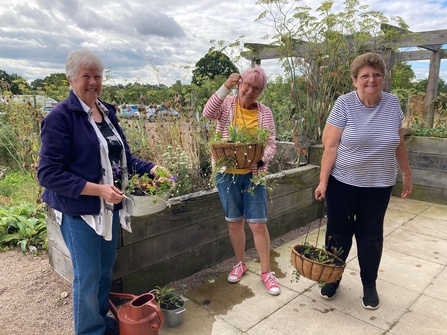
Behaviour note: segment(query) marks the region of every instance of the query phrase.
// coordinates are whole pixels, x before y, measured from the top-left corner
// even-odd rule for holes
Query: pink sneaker
[[[227,280],[231,283],[236,283],[240,281],[243,275],[247,270],[247,266],[241,262],[240,262],[234,266],[232,270],[229,274],[227,278]]]
[[[280,288],[276,277],[274,276],[275,272],[269,272],[267,273],[262,273],[261,275],[262,281],[263,281],[268,293],[272,295],[279,295],[280,293]]]

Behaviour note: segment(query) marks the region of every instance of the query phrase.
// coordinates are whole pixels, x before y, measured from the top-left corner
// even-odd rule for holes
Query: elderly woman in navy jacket
[[[42,198],[55,212],[65,242],[71,255],[74,275],[73,284],[73,299],[74,325],[76,334],[109,334],[117,323],[107,315],[109,308],[109,293],[112,281],[112,270],[115,260],[119,222],[125,229],[130,230],[130,218],[122,189],[127,180],[128,173],[143,174],[147,172],[155,176],[157,167],[154,163],[141,160],[132,156],[121,127],[119,125],[114,106],[100,100],[104,66],[100,58],[92,52],[86,49],[71,51],[66,61],[66,73],[71,89],[68,98],[56,106],[42,121],[41,138],[42,145],[38,170],[38,180],[45,189]]]

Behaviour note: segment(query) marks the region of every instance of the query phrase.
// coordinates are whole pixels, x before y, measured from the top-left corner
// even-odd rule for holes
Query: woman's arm
[[[396,158],[403,177],[403,186],[401,196],[402,198],[406,198],[412,192],[413,186],[412,182],[411,169],[409,163],[406,147],[402,133],[402,129],[399,129],[400,142],[396,150]]]
[[[315,198],[318,200],[325,199],[325,194],[328,182],[329,177],[331,173],[336,158],[338,146],[339,146],[343,129],[333,126],[329,124],[326,124],[324,130],[322,138],[322,142],[324,147],[321,163],[320,172],[320,181],[318,186],[315,191]]]

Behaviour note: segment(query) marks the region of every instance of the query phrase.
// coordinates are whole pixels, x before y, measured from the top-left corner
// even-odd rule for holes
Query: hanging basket
[[[316,282],[332,283],[340,279],[343,273],[346,263],[335,255],[325,250],[314,247],[306,247],[313,251],[317,251],[325,253],[335,261],[331,264],[323,264],[306,257],[303,253],[305,249],[305,245],[296,245],[292,248],[291,259],[295,268],[300,274],[302,276]]]
[[[235,168],[241,169],[245,169],[250,167],[255,164],[263,158],[265,146],[261,144],[254,144],[232,143],[228,142],[228,143],[211,144],[211,151],[214,161],[219,162],[219,160],[228,158],[232,159],[235,163]]]
[[[127,202],[128,208],[128,212],[131,216],[138,217],[153,214],[160,211],[164,210],[167,206],[167,201],[170,195],[169,192],[166,192],[157,196],[153,195],[138,196],[134,195],[126,195],[126,197],[129,201]]]

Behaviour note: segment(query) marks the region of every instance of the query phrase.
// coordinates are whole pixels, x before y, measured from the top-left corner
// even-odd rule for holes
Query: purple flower
[[[177,176],[171,176],[170,179],[172,181],[176,181],[177,180]]]

